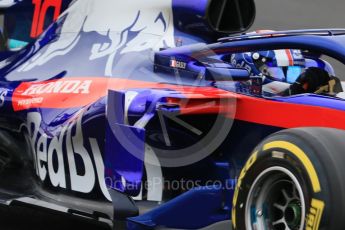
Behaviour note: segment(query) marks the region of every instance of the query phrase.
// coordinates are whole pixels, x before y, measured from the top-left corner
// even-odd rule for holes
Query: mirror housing
[[[221,33],[230,34],[243,32],[247,30],[253,23],[255,19],[256,11],[254,0],[209,0],[209,5],[207,13],[207,19],[211,27],[216,31]]]
[[[254,0],[177,0],[173,0],[173,4],[174,24],[176,28],[185,33],[193,35],[205,37],[206,38],[217,39],[231,34],[242,33],[248,30],[254,22],[256,14],[256,9]]]

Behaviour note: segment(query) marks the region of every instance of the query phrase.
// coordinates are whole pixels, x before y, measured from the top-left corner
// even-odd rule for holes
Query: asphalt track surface
[[[109,226],[105,225],[101,225],[97,223],[93,222],[86,222],[79,219],[67,217],[62,217],[46,213],[46,212],[35,211],[27,208],[23,208],[11,210],[0,208],[0,230],[76,230],[80,229],[87,230],[112,230]]]
[[[269,29],[280,30],[291,29],[314,28],[345,28],[345,18],[344,14],[345,8],[345,0],[256,0],[257,8],[257,13],[256,22],[251,29]],[[71,229],[96,230],[110,229],[105,227],[90,223],[84,223],[73,219],[63,219],[43,213],[37,213],[31,210],[10,211],[0,209],[0,230],[67,230]],[[338,67],[343,74],[344,76],[338,76],[345,80],[345,71],[341,71],[344,68]]]

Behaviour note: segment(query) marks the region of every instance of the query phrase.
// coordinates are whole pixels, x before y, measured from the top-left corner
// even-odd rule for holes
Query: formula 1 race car
[[[235,229],[260,230],[345,229],[345,195],[345,153],[345,122],[345,98],[342,84],[333,61],[345,64],[345,30],[337,29],[282,31],[260,31],[245,33],[251,26],[255,17],[255,6],[253,0],[137,0],[127,1],[105,0],[77,0],[36,40],[0,63],[0,204],[6,208],[27,207],[106,223],[117,229]]]

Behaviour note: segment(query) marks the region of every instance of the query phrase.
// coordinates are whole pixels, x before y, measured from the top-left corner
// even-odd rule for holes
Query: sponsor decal
[[[85,147],[85,140],[82,129],[82,115],[81,113],[76,121],[63,127],[60,135],[53,136],[49,136],[40,131],[42,119],[40,113],[34,112],[30,112],[27,118],[27,126],[29,131],[30,139],[34,156],[34,162],[37,176],[44,182],[50,181],[51,185],[58,188],[67,189],[86,194],[90,193],[94,190],[95,186],[99,186],[105,198],[111,201],[111,198],[105,183],[104,174],[104,165],[100,149],[96,138],[88,138],[89,144],[93,148],[89,152]]]
[[[36,105],[40,105],[43,101],[43,98],[42,97],[38,97],[38,98],[27,99],[21,100],[18,101],[18,106],[27,107],[31,107]]]
[[[250,72],[251,74],[252,70],[251,66],[246,63],[245,61],[239,62],[235,59],[235,55],[233,55],[231,59],[233,60],[231,61],[232,65],[236,67],[237,68],[243,68]]]
[[[33,108],[43,107],[48,108],[66,108],[86,105],[95,101],[106,94],[106,89],[107,81],[94,78],[76,79],[70,79],[54,80],[42,82],[24,82],[14,91],[12,101],[13,107],[15,111]]]
[[[307,219],[306,230],[318,230],[321,220],[325,204],[324,202],[316,199],[312,199],[310,211],[307,217]]]
[[[184,69],[186,69],[187,64],[186,63],[181,61],[171,60],[170,63],[170,67]]]
[[[4,89],[1,91],[0,92],[0,108],[4,106],[5,102],[5,99],[8,93],[8,90]]]
[[[59,93],[64,94],[87,94],[90,92],[90,88],[92,81],[90,80],[83,80],[85,81],[77,80],[61,80],[63,81],[58,81],[39,84],[33,84],[20,95],[30,95],[51,94],[57,94]]]

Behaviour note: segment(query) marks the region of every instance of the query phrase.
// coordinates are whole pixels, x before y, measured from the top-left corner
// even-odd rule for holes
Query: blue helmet
[[[305,71],[306,67],[306,60],[300,50],[284,49],[285,50],[280,50],[260,51],[256,52],[236,53],[231,56],[231,62],[235,67],[247,69],[253,76],[263,76],[267,80],[284,82],[291,83],[295,82],[298,77]]]

